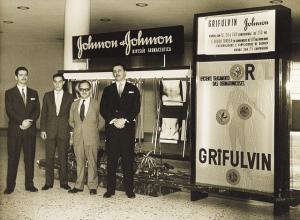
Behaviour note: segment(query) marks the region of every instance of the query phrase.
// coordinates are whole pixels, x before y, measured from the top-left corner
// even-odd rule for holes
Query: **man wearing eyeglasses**
[[[58,152],[58,156],[60,167],[60,188],[67,190],[69,190],[67,171],[67,150],[69,145],[70,131],[70,127],[68,121],[70,109],[73,99],[72,95],[68,93],[63,91],[63,86],[65,82],[62,74],[58,73],[53,75],[53,84],[54,90],[48,92],[44,94],[41,116],[40,125],[41,133],[41,137],[45,142],[46,170],[46,180],[45,184],[42,188],[42,190],[48,190],[53,187],[54,181],[54,159],[56,148]]]
[[[85,159],[87,159],[88,165],[88,186],[91,195],[97,194],[98,181],[97,166],[97,154],[100,143],[99,132],[100,128],[99,113],[99,103],[90,96],[91,92],[91,85],[88,81],[84,80],[79,83],[79,87],[80,99],[79,99],[72,103],[69,119],[69,123],[73,130],[73,134],[70,141],[74,146],[74,152],[76,157],[77,167],[77,179],[74,188],[68,191],[70,193],[75,193],[82,192],[84,187],[85,167]]]

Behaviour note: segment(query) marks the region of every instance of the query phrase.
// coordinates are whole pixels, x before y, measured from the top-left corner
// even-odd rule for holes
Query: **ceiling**
[[[177,25],[183,25],[185,30],[185,41],[192,41],[193,21],[194,14],[235,9],[275,5],[266,0],[190,0],[91,0],[91,22],[90,33],[100,33],[131,30],[143,28],[149,28],[170,26]],[[64,12],[65,0],[0,0],[0,41],[11,42],[41,42],[62,41],[64,34]],[[300,11],[299,0],[283,0],[282,5],[292,9],[292,41],[295,43],[300,43]],[[149,5],[146,7],[136,7],[137,2],[143,2]],[[16,8],[19,6],[26,6],[30,8],[29,10],[21,10]],[[108,18],[112,20],[108,22],[100,21],[101,18]],[[12,21],[15,23],[9,24],[5,23],[2,21]]]

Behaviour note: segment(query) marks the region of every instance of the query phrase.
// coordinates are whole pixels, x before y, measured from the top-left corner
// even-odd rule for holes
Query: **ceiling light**
[[[146,3],[141,3],[143,2],[139,3],[136,3],[136,6],[141,7],[147,7],[149,5]]]
[[[109,18],[100,18],[102,19],[98,19],[102,22],[108,22],[112,20]]]
[[[10,24],[15,23],[13,21],[5,20],[2,22],[6,24]]]
[[[270,3],[273,4],[279,4],[283,3],[283,0],[271,0]]]
[[[29,10],[30,8],[26,6],[18,6],[17,9],[24,10]]]

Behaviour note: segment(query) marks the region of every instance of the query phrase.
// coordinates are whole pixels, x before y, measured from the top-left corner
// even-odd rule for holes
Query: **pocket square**
[[[36,100],[36,98],[30,98],[30,100]]]
[[[127,93],[132,94],[134,93],[134,91],[130,91]]]

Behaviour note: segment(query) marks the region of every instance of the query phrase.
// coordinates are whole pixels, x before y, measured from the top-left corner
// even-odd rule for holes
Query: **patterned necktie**
[[[24,90],[24,88],[22,88],[22,93],[21,93],[23,101],[26,107],[26,98]]]
[[[81,121],[83,121],[85,117],[85,105],[84,104],[85,100],[83,100],[80,108],[80,117]]]
[[[118,93],[121,98],[121,96],[123,91],[122,86],[121,82],[120,84],[119,82],[118,89]]]

